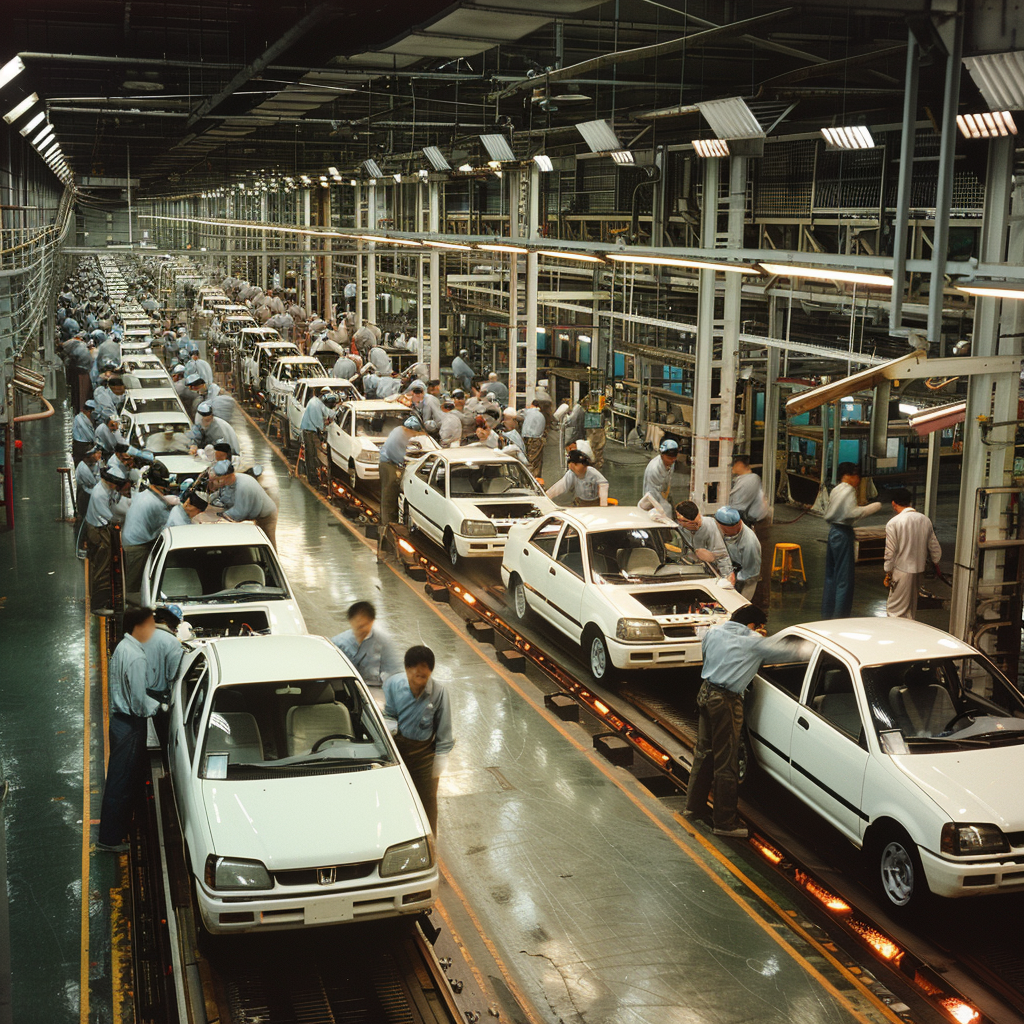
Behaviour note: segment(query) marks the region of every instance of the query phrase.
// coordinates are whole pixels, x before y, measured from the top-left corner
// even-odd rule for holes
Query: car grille
[[[696,637],[696,630],[694,626],[690,625],[667,625],[663,627],[663,633],[666,638],[677,639],[687,639]]]
[[[328,871],[334,870],[336,883],[351,881],[367,877],[373,874],[378,865],[377,861],[363,863],[327,866],[323,868],[310,868],[278,871],[273,873],[277,884],[284,886],[315,886],[319,884],[319,871],[324,870]]]
[[[511,528],[511,524],[495,524],[496,534],[500,536],[506,536]]]

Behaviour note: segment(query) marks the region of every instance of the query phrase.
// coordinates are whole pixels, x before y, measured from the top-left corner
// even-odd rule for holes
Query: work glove
[[[890,589],[892,586],[892,577],[891,573],[885,573],[883,580],[883,585],[886,589]]]

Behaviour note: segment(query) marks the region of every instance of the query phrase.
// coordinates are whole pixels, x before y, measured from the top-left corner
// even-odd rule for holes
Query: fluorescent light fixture
[[[417,172],[418,177],[423,180],[427,179],[429,175],[429,171],[426,169],[419,169]]]
[[[1011,110],[1024,108],[1024,51],[1011,51],[964,58],[963,62],[991,110]]]
[[[393,175],[393,180],[397,183],[402,183],[402,174],[399,172],[395,172]]]
[[[33,93],[22,100],[6,114],[4,116],[4,121],[9,124],[21,117],[39,100],[38,93]]]
[[[319,183],[321,187],[325,188],[329,188],[330,184],[326,177],[322,176]]]
[[[16,56],[0,67],[0,88],[4,87],[26,68],[21,58]]]
[[[749,274],[758,274],[757,269],[747,264],[735,264],[704,261],[693,259],[626,253],[613,253],[609,252],[606,258],[618,262],[670,266]]]
[[[442,249],[472,251],[472,246],[441,241],[427,240],[423,244],[429,247]]]
[[[334,177],[340,177],[340,173],[337,167],[331,165],[328,169],[329,174]]]
[[[550,250],[542,250],[537,252],[538,256],[594,263],[603,263],[604,261],[599,257],[587,254]]]
[[[356,237],[368,242],[372,242],[374,243],[382,240],[379,236],[371,235],[358,235]]]
[[[533,157],[533,161],[541,172],[551,172],[553,169],[553,163],[550,157],[545,154],[538,154]]]
[[[487,163],[488,167],[495,171],[500,170],[501,166],[501,162],[496,160],[489,160]]]
[[[758,265],[767,273],[783,277],[802,278],[830,281],[840,281],[879,287],[893,288],[894,284],[893,278],[887,275],[837,270],[821,267],[794,266],[786,264],[762,263]]]
[[[617,164],[624,165],[631,165],[635,162],[633,154],[630,150],[618,150],[616,151],[612,151],[610,155]]]
[[[55,130],[52,124],[47,124],[32,141],[32,145],[38,148],[43,141],[53,134]]]
[[[398,245],[411,246],[418,247],[421,243],[415,240],[387,237],[376,239],[383,243]]]
[[[359,183],[357,179],[350,179],[349,183],[351,187],[356,187]]]
[[[467,164],[460,165],[458,169],[460,172],[469,173],[474,171],[473,165]]]
[[[1005,281],[974,281],[970,282],[959,282],[954,286],[958,291],[978,297],[997,298],[1016,300],[1024,299],[1024,283]]]
[[[488,154],[491,161],[501,162],[514,162],[516,157],[505,135],[500,134],[486,134],[479,136],[480,140]]]
[[[451,171],[451,166],[441,151],[437,146],[428,146],[421,149],[434,171]]]
[[[362,166],[368,176],[375,179],[385,177],[381,169],[374,159],[367,159],[362,162]]]
[[[590,335],[582,334],[577,335],[577,340],[582,343],[590,343],[592,339]]]
[[[939,430],[947,429],[965,420],[967,401],[960,401],[945,405],[933,407],[911,414],[908,420],[910,427],[921,437]]]
[[[55,138],[51,142],[46,144],[40,148],[40,153],[44,159],[59,153],[59,144]]]
[[[900,403],[898,407],[900,413],[908,415],[916,414],[920,411],[919,407],[905,403]]]
[[[764,138],[765,134],[759,122],[744,100],[738,97],[702,102],[696,104],[718,138],[723,139],[753,139]]]
[[[610,123],[605,120],[595,120],[577,124],[575,126],[592,152],[599,153],[618,151],[623,149],[622,145]]]
[[[969,114],[957,115],[957,125],[965,138],[974,139],[1004,137],[1017,134],[1017,127],[1011,114],[1008,110],[987,112],[976,114]]]
[[[300,178],[301,182],[305,185],[311,185],[312,182],[310,176],[303,174]]]
[[[41,111],[29,120],[19,131],[22,136],[26,136],[37,129],[43,122],[45,118],[45,112]]]
[[[502,253],[515,254],[528,254],[528,249],[512,245],[494,244],[479,244],[476,249]]]
[[[824,127],[820,129],[821,134],[831,148],[843,150],[870,149],[875,147],[875,143],[870,131],[866,126],[847,126],[845,127]]]
[[[694,149],[698,156],[705,158],[709,158],[728,157],[730,152],[727,141],[719,139],[696,139],[692,141]]]

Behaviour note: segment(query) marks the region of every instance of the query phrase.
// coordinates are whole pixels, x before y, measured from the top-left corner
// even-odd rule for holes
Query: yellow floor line
[[[89,1004],[90,940],[89,928],[91,806],[91,768],[90,745],[91,722],[90,701],[90,625],[89,562],[85,559],[85,638],[84,642],[85,662],[84,687],[83,784],[81,873],[81,917],[80,1024],[88,1024],[90,1008]]]

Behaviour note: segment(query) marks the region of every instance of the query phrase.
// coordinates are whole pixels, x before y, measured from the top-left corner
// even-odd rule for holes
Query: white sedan
[[[518,521],[533,519],[559,509],[516,458],[483,446],[471,445],[429,453],[405,469],[399,506],[402,521],[412,528],[417,528],[444,548],[454,567],[460,558],[498,556],[503,553],[510,528]]]
[[[172,693],[167,754],[174,795],[203,926],[212,933],[257,932],[362,921],[423,913],[434,904],[440,884],[429,824],[413,784],[372,698],[348,659],[326,639],[305,635],[221,639],[204,644],[186,655]]]
[[[748,602],[710,567],[689,554],[679,543],[678,530],[654,519],[637,507],[569,508],[544,517],[516,524],[509,530],[500,571],[517,616],[522,620],[531,609],[581,646],[594,678],[602,681],[620,670],[680,667],[702,663],[701,638],[708,627],[723,621]]]
[[[324,378],[328,374],[316,357],[300,355],[287,355],[277,360],[265,378],[265,390],[271,405],[279,411],[285,410],[288,397],[292,395],[297,381],[304,378]]]
[[[358,398],[358,393],[351,381],[342,378],[315,376],[294,381],[294,391],[288,394],[286,402],[287,416],[289,428],[289,440],[295,442],[299,439],[301,423],[306,406],[311,398],[329,391],[339,396],[342,400]]]
[[[150,552],[143,575],[142,606],[178,605],[197,636],[242,636],[261,632],[302,634],[307,630],[290,584],[264,531],[251,523],[216,522],[164,528]]]
[[[867,856],[876,884],[892,909],[910,908],[932,894],[955,897],[1024,890],[1024,793],[1019,782],[1024,769],[1024,696],[977,650],[944,632],[910,620],[878,617],[808,623],[779,632],[794,639],[793,653],[778,663],[763,666],[754,681],[744,714],[752,761],[833,825]]]
[[[354,484],[357,480],[379,481],[379,449],[394,428],[403,424],[410,416],[408,408],[400,403],[374,400],[345,401],[332,423],[328,425],[327,438],[332,465],[344,471]],[[414,437],[409,444],[408,457],[415,458],[417,453],[440,449],[438,443],[431,436],[421,434]]]

